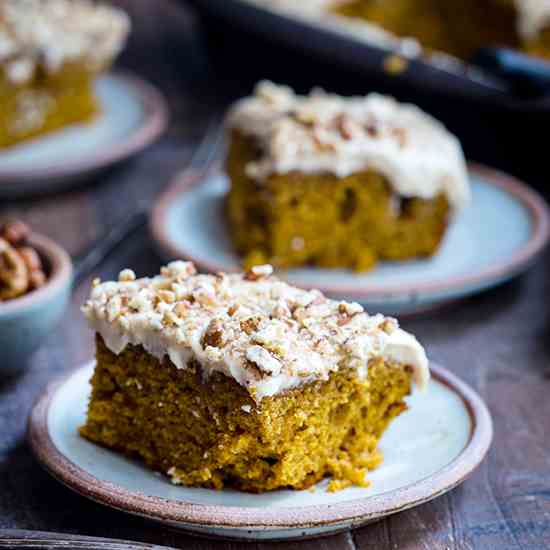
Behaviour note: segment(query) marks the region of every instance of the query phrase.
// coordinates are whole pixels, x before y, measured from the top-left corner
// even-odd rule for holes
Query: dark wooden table
[[[461,486],[432,502],[350,533],[307,542],[249,544],[255,548],[344,549],[533,549],[550,548],[550,342],[548,297],[550,293],[550,253],[546,253],[529,273],[510,284],[422,318],[405,320],[402,324],[419,336],[432,358],[460,375],[486,399],[495,420],[495,438],[490,454],[478,471]],[[240,82],[218,81],[207,64],[192,16],[172,1],[120,0],[135,18],[135,33],[120,64],[143,75],[163,89],[172,107],[173,121],[167,135],[138,158],[73,192],[16,202],[0,204],[0,214],[14,213],[60,242],[74,255],[83,249],[107,226],[145,204],[149,204],[175,173],[184,167],[211,116],[220,116]],[[78,310],[89,288],[90,280],[77,287],[63,323],[32,358],[28,371],[16,380],[0,381],[0,528],[13,528],[58,531],[141,541],[192,549],[229,549],[244,546],[238,543],[206,541],[164,529],[142,519],[115,512],[81,498],[49,477],[36,463],[25,442],[26,419],[33,402],[48,381],[92,356],[92,339]],[[114,277],[122,267],[132,266],[139,275],[155,273],[161,265],[144,228],[106,260],[96,274],[105,279]]]

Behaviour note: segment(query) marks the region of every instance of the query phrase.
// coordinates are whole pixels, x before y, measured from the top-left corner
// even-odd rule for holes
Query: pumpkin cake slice
[[[297,95],[289,88],[262,81],[252,95],[236,103],[226,117],[230,145],[226,165],[231,184],[227,205],[228,220],[236,249],[244,258],[244,266],[266,263],[282,268],[310,265],[332,268],[349,268],[359,271],[368,271],[380,260],[400,260],[429,257],[437,251],[453,215],[468,203],[470,192],[464,157],[458,140],[437,121],[414,106],[399,103],[389,97],[373,94],[363,97],[343,97],[313,90],[309,96]]]
[[[97,359],[86,423],[80,433],[91,441],[143,460],[148,466],[169,476],[174,483],[218,489],[227,486],[256,493],[281,488],[304,489],[329,476],[331,491],[353,484],[367,486],[366,472],[383,461],[376,445],[391,420],[408,408],[404,400],[414,383],[423,388],[430,378],[425,351],[414,337],[400,329],[395,319],[368,315],[359,304],[329,300],[317,291],[299,290],[271,276],[272,266],[258,266],[243,274],[198,275],[191,263],[177,261],[166,266],[156,277],[137,279],[131,270],[122,271],[117,282],[96,283],[83,310],[96,335]]]
[[[108,68],[123,46],[130,27],[129,19],[123,11],[88,0],[1,0],[0,5],[0,105],[0,148],[4,148],[72,124],[88,122],[98,113],[100,108],[93,91],[93,83],[96,76]]]

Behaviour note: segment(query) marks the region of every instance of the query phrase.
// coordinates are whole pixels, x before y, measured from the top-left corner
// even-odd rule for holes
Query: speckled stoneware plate
[[[222,491],[174,486],[163,476],[153,473],[138,463],[86,441],[76,431],[84,422],[90,390],[89,382],[94,366],[91,362],[49,386],[35,406],[30,417],[28,438],[35,455],[45,468],[60,481],[84,496],[111,507],[205,536],[247,539],[284,539],[318,536],[359,526],[432,499],[461,483],[480,463],[488,450],[492,437],[492,421],[486,406],[475,392],[445,369],[431,365],[433,377],[425,393],[415,392],[408,399],[410,409],[395,420],[382,438],[380,446],[385,458],[383,464],[368,475],[372,483],[369,488],[351,488],[335,493],[326,492],[326,480],[312,490],[300,491],[281,490],[263,494],[251,494],[229,490]]]
[[[450,228],[438,253],[430,259],[404,262],[384,262],[368,273],[360,274],[347,270],[314,268],[294,269],[277,273],[281,277],[299,287],[319,289],[332,298],[359,301],[370,311],[396,315],[415,313],[431,309],[497,285],[525,271],[547,243],[550,235],[550,212],[544,200],[525,184],[510,176],[472,163],[470,169],[473,197],[471,205],[459,215]],[[224,200],[228,187],[227,177],[220,172],[212,171],[205,175],[184,175],[176,179],[160,197],[152,213],[151,230],[159,251],[166,260],[177,258],[191,259],[201,270],[232,272],[240,269],[239,259],[232,247],[224,216]]]
[[[106,74],[96,81],[96,92],[101,104],[102,112],[95,120],[88,124],[74,125],[7,149],[0,149],[0,198],[11,198],[33,193],[48,192],[70,187],[96,174],[100,171],[139,152],[161,135],[167,126],[168,112],[166,102],[161,93],[149,83],[129,74]]]

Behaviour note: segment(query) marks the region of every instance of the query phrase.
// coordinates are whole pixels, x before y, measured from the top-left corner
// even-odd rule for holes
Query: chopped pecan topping
[[[367,133],[370,137],[374,138],[378,137],[379,131],[377,127],[372,123],[370,123],[365,126],[365,129]]]
[[[351,317],[345,316],[347,317],[341,317],[336,320],[338,326],[342,326],[346,325],[351,321]]]
[[[227,312],[230,317],[231,317],[236,313],[239,308],[239,306],[238,304],[234,304],[229,307]]]
[[[341,302],[338,306],[338,312],[343,315],[352,316],[361,313],[364,311],[363,307],[359,304],[355,302]]]
[[[390,334],[395,331],[396,327],[396,323],[393,319],[385,318],[383,322],[378,325],[378,328],[388,334]]]
[[[351,119],[346,114],[339,114],[335,119],[335,125],[343,139],[347,140],[351,140],[353,138],[352,123]]]
[[[129,269],[124,269],[119,273],[119,277],[118,278],[119,282],[131,282],[136,280],[136,275],[133,270]]]
[[[254,266],[247,271],[244,276],[244,280],[255,281],[269,277],[273,272],[273,267],[270,265],[261,265],[257,266]]]
[[[166,290],[161,290],[159,291],[158,292],[158,296],[160,300],[166,303],[170,304],[174,303],[176,299],[175,295],[172,291]]]
[[[246,350],[246,358],[257,366],[262,372],[277,375],[280,371],[282,366],[280,361],[271,355],[267,350],[262,347],[257,345],[253,345]]]
[[[335,145],[332,143],[326,142],[321,135],[319,131],[314,131],[312,136],[313,142],[315,146],[320,152],[325,151],[335,151]]]
[[[396,127],[391,130],[391,135],[395,138],[401,148],[405,148],[407,141],[407,133],[405,129],[403,128]]]
[[[126,340],[148,342],[167,355],[177,368],[189,368],[190,361],[196,360],[203,371],[197,373],[201,380],[206,376],[232,376],[249,391],[252,398],[260,400],[278,388],[268,379],[281,377],[282,386],[302,379],[325,380],[328,373],[344,366],[357,369],[359,378],[367,375],[368,360],[381,354],[390,342],[383,330],[389,331],[398,324],[379,315],[369,317],[359,303],[329,300],[319,292],[292,287],[275,277],[256,281],[244,280],[243,274],[228,274],[225,278],[203,274],[181,279],[181,273],[189,269],[184,263],[168,265],[159,276],[138,279],[130,283],[124,281],[106,282],[95,287],[82,310],[94,326]],[[268,270],[256,271],[253,276],[268,275]]]
[[[224,342],[222,326],[219,320],[215,319],[211,321],[202,337],[201,342],[203,349],[209,346],[213,347],[218,348],[222,347]]]
[[[182,302],[178,302],[175,306],[173,312],[180,317],[184,317],[186,316],[189,309],[187,305],[186,304]]]
[[[249,335],[257,330],[261,321],[260,317],[251,317],[240,321],[240,325],[241,329],[247,334]]]

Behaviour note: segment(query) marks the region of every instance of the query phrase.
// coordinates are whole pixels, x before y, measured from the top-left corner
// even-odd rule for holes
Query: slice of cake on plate
[[[123,46],[130,27],[128,16],[120,10],[88,0],[1,0],[0,5],[0,105],[0,148],[11,146],[20,142],[69,125],[89,121],[99,112],[99,106],[93,91],[93,82],[97,75],[108,68]]]
[[[453,214],[469,201],[469,182],[463,154],[458,140],[437,121],[417,108],[377,94],[346,98],[314,90],[309,96],[298,96],[289,88],[262,81],[253,95],[236,103],[228,115],[227,124],[230,145],[226,164],[231,186],[228,198],[227,213],[234,243],[246,266],[267,262],[280,268],[308,265],[349,268],[362,272],[373,267],[378,260],[401,260],[431,256],[437,251]]]
[[[430,378],[425,351],[414,337],[400,329],[396,321],[379,315],[369,316],[359,304],[328,300],[319,292],[300,290],[272,277],[270,265],[255,267],[243,274],[198,275],[190,262],[172,262],[153,278],[137,279],[131,270],[122,271],[117,282],[96,283],[83,310],[96,335],[97,359],[86,423],[80,433],[89,440],[142,460],[153,469],[169,475],[174,483],[214,488],[228,486],[247,491],[260,492],[282,488],[304,489],[328,476],[332,478],[329,488],[334,490],[353,484],[366,486],[365,473],[383,460],[376,445],[391,420],[408,408],[404,400],[414,383],[423,388]]]

